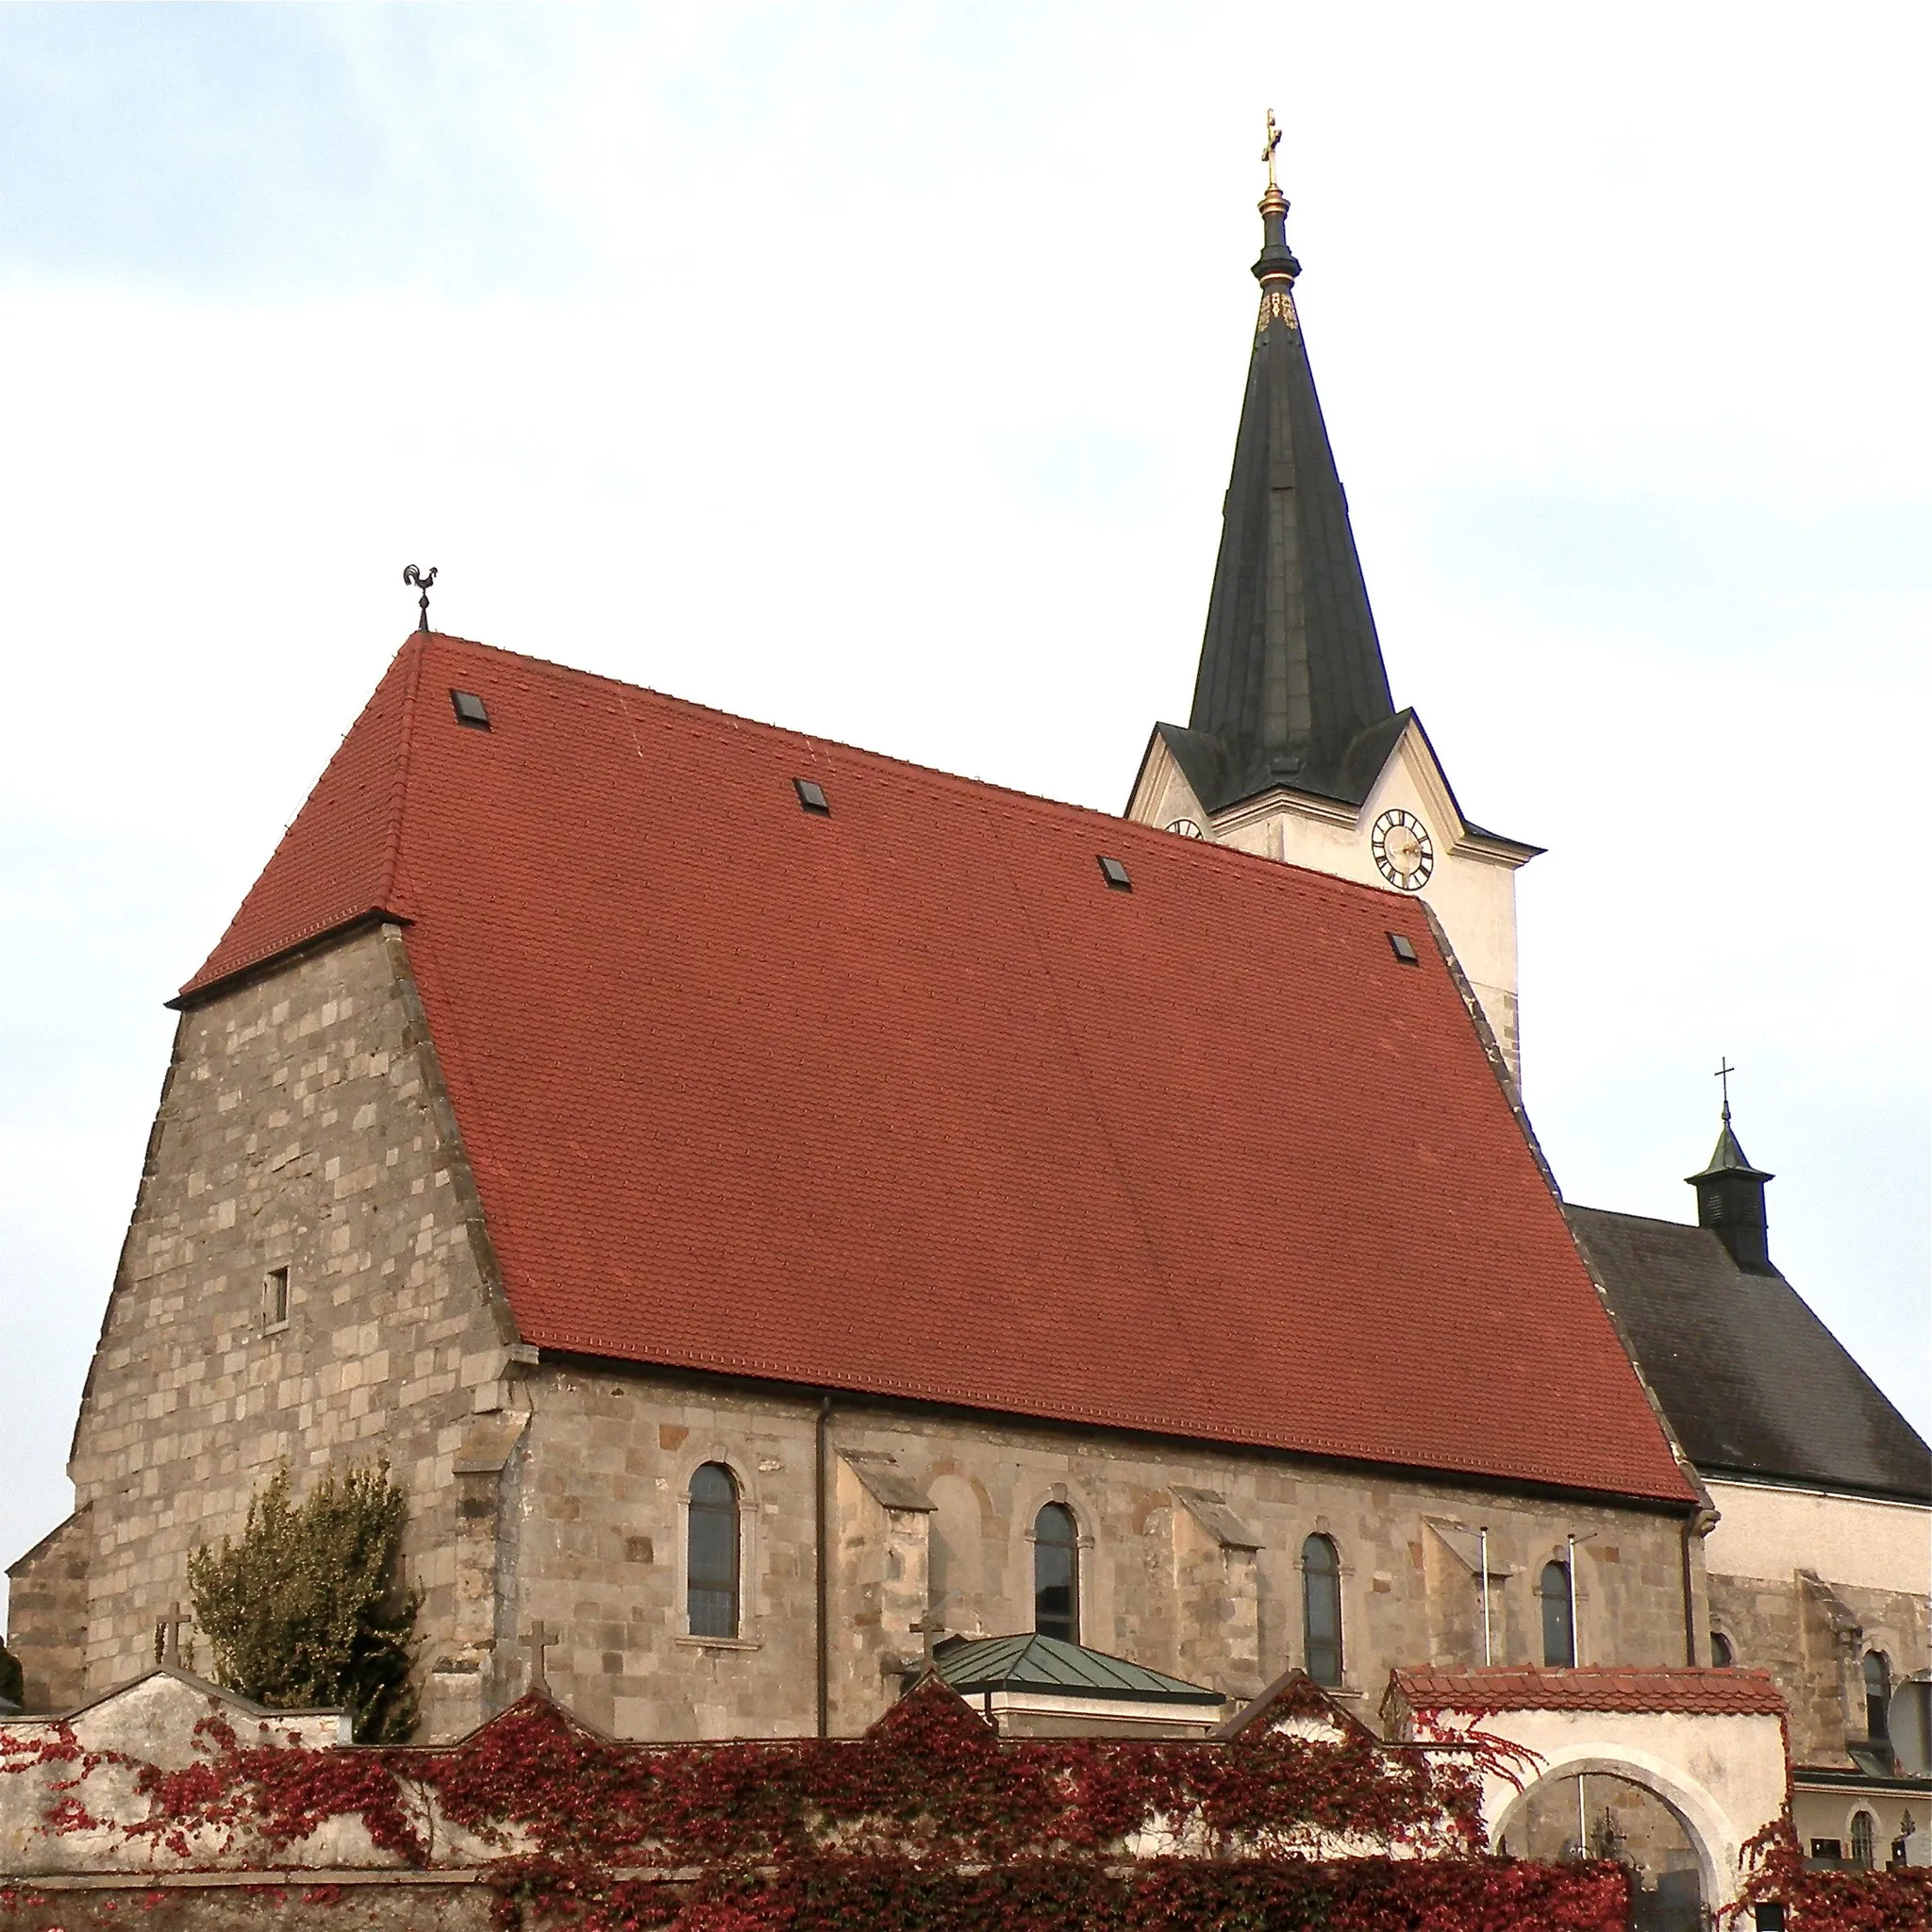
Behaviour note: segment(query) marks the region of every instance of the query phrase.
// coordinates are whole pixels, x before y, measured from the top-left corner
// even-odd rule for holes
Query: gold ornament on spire
[[[1267,137],[1262,157],[1268,167],[1268,186],[1272,189],[1277,187],[1275,169],[1275,153],[1281,139],[1281,132],[1271,107],[1266,113]]]

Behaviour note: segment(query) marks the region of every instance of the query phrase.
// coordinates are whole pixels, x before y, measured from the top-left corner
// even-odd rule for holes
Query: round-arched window
[[[1866,1867],[1872,1867],[1875,1860],[1875,1823],[1872,1812],[1861,1809],[1854,1813],[1851,1824],[1850,1853],[1853,1863]]]
[[[1340,1565],[1336,1545],[1328,1536],[1317,1533],[1307,1538],[1302,1548],[1305,1667],[1314,1682],[1331,1686],[1342,1683],[1343,1659]]]
[[[1037,1513],[1033,1531],[1035,1585],[1034,1625],[1037,1634],[1074,1643],[1079,1641],[1078,1526],[1071,1509],[1059,1503],[1047,1503]]]
[[[1566,1563],[1554,1559],[1543,1567],[1540,1583],[1542,1621],[1543,1661],[1546,1667],[1570,1668],[1575,1664],[1574,1631],[1570,1600],[1570,1574]]]
[[[694,1471],[690,1482],[687,1528],[687,1577],[689,1630],[692,1636],[736,1639],[740,1626],[740,1499],[737,1480],[724,1464],[707,1463]]]
[[[1735,1663],[1734,1648],[1729,1639],[1723,1632],[1712,1631],[1710,1638],[1711,1664],[1717,1668],[1732,1668]]]

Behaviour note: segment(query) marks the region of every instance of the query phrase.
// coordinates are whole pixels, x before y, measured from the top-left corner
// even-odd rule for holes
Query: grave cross
[[[191,1621],[182,1617],[179,1601],[172,1601],[169,1606],[168,1614],[161,1626],[160,1662],[176,1667],[180,1666],[180,1630],[183,1624]]]
[[[559,1641],[559,1635],[541,1619],[528,1625],[524,1633],[524,1641],[531,1646],[534,1655],[528,1690],[549,1694],[545,1664],[545,1651]]]
[[[921,1636],[923,1642],[923,1667],[924,1674],[932,1674],[935,1669],[935,1641],[946,1632],[944,1624],[929,1611],[922,1620],[909,1625],[910,1631]]]

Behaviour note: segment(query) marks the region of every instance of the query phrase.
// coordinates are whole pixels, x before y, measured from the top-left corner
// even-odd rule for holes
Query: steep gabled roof
[[[1686,1454],[1706,1476],[1740,1475],[1932,1502],[1932,1451],[1778,1271],[1741,1268],[1712,1229],[1573,1205],[1565,1211],[1595,1265],[1617,1317]],[[1712,1167],[1748,1166],[1727,1122]],[[1736,1150],[1736,1162],[1727,1162],[1725,1141]]]
[[[725,716],[583,674],[436,635],[408,641],[186,998],[362,913],[397,914],[522,1336],[541,1347],[1061,1420],[1689,1504],[1691,1499],[1438,951],[1416,908],[1384,892]],[[452,688],[486,700],[488,732],[455,722]],[[801,810],[796,777],[824,786],[830,815]],[[1132,890],[1108,886],[1099,858],[1124,860]],[[1396,959],[1391,927],[1413,941],[1421,964]]]

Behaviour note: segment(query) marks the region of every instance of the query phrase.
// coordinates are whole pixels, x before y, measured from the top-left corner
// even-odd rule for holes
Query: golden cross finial
[[[1266,115],[1267,139],[1262,157],[1268,167],[1268,186],[1272,189],[1277,186],[1275,172],[1275,153],[1281,139],[1281,132],[1271,107]]]

